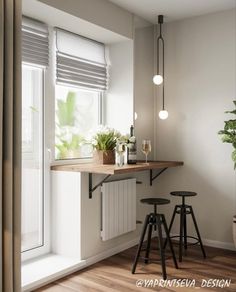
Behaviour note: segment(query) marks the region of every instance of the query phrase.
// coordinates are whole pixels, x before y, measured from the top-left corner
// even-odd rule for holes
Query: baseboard
[[[127,242],[115,247],[100,253],[94,256],[93,256],[86,259],[85,258],[86,264],[84,265],[89,266],[98,262],[102,260],[112,256],[119,253],[136,245],[139,243],[140,237],[137,237]],[[153,238],[157,236],[157,232],[155,231],[153,231],[152,238]],[[147,239],[147,233],[144,239],[145,242]]]
[[[138,244],[139,240],[139,237],[138,237],[134,239],[128,242],[127,242],[115,247],[100,253],[94,256],[90,257],[85,260],[86,262],[85,266],[89,266],[98,262],[102,260],[112,256],[121,252],[134,246]]]
[[[94,256],[90,257],[85,260],[86,261],[85,266],[89,266],[109,257],[110,257],[121,252],[138,244],[139,240],[139,237],[136,238],[130,241],[115,247],[100,253]],[[212,247],[229,250],[235,251],[236,250],[233,243],[223,242],[212,240],[207,239],[203,239],[203,244],[206,246]],[[190,242],[195,242],[195,240],[190,238],[190,239],[187,240]],[[153,237],[156,237],[157,233],[153,234]],[[176,234],[171,234],[171,236],[176,236]]]
[[[207,239],[203,239],[203,244],[207,246],[214,247],[218,248],[223,249],[229,250],[236,251],[236,249],[233,243],[223,242],[212,240]]]

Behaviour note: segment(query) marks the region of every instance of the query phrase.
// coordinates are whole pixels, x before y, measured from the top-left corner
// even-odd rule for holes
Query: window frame
[[[21,258],[22,262],[29,260],[42,255],[46,254],[50,252],[50,212],[49,213],[50,207],[50,195],[49,191],[50,189],[50,185],[46,185],[45,181],[48,181],[50,166],[48,168],[48,159],[46,155],[46,137],[45,133],[46,129],[45,124],[46,126],[46,115],[45,111],[46,107],[46,97],[45,99],[46,93],[46,83],[45,81],[48,76],[48,70],[42,67],[32,64],[22,62],[22,66],[26,65],[33,68],[42,68],[42,99],[41,103],[42,113],[42,126],[41,124],[42,130],[42,170],[43,168],[42,181],[43,186],[42,189],[42,212],[41,216],[42,230],[42,245],[35,247],[29,249],[21,252]]]

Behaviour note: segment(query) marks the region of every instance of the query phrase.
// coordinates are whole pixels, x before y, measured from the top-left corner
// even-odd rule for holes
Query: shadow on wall
[[[162,174],[154,184],[153,188],[156,188],[157,192],[157,196],[167,197],[172,201],[168,208],[160,208],[166,215],[168,223],[169,222],[175,205],[181,203],[181,198],[171,196],[169,193],[175,190],[185,190],[194,191],[199,194],[195,197],[187,198],[185,203],[192,205],[195,213],[200,231],[203,239],[219,241],[223,243],[232,243],[232,217],[236,214],[235,205],[235,197],[231,196],[234,189],[231,180],[236,178],[232,175],[231,177],[224,177],[219,174],[215,177],[221,177],[224,181],[228,179],[229,183],[224,182],[224,185],[228,185],[228,188],[224,188],[221,183],[221,181],[219,181],[214,184],[210,177],[204,176],[204,172],[201,173],[191,166],[186,162],[184,166],[179,168],[168,169],[165,173]],[[177,219],[173,227],[173,233],[179,233],[179,219]],[[189,219],[188,229],[190,233],[194,230],[190,217]],[[220,169],[216,169],[215,172],[220,172]],[[207,172],[207,164],[205,167],[205,172]],[[208,173],[211,176],[215,176],[214,174]],[[208,169],[210,173],[212,170]]]

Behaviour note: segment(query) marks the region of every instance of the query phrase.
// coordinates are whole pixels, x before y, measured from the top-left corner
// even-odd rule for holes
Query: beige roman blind
[[[23,17],[22,22],[22,61],[26,63],[34,64],[40,66],[47,67],[49,63],[49,37],[48,28],[46,24],[40,22],[27,17]]]
[[[108,77],[106,60],[105,59],[105,45],[96,41],[84,37],[58,28],[55,29],[56,37],[56,83],[59,84],[73,86],[88,89],[103,91],[107,89]]]

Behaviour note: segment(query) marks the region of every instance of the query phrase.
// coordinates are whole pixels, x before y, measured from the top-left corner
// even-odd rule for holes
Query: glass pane
[[[56,86],[56,102],[55,125],[56,129],[55,144],[55,159],[87,158],[92,156],[92,146],[86,142],[86,138],[90,131],[94,129],[99,123],[99,99],[100,93],[95,91],[88,91],[60,86]]]
[[[43,245],[43,130],[43,81],[43,69],[37,68],[30,66],[23,65],[22,68],[22,251],[24,251],[38,247]]]

